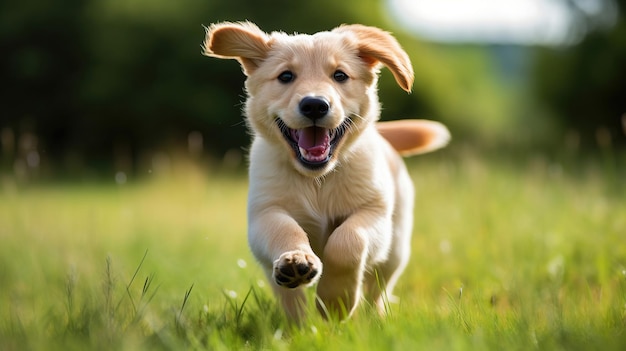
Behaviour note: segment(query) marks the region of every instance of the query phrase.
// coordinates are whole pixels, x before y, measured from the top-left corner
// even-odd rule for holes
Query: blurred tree
[[[11,0],[0,5],[0,70],[3,84],[1,85],[2,105],[0,128],[10,128],[23,135],[45,131],[45,139],[58,141],[48,146],[48,152],[53,154],[58,151],[60,143],[64,143],[70,136],[66,125],[72,125],[80,115],[80,102],[75,97],[79,94],[81,75],[88,65],[84,58],[88,49],[84,44],[81,19],[84,2],[79,0],[69,0],[62,6],[47,1],[26,2]]]
[[[579,8],[576,1],[571,1],[573,12],[578,20],[578,25],[592,31],[578,44],[570,47],[554,48],[538,48],[532,87],[532,91],[543,107],[548,118],[553,118],[560,123],[570,146],[588,148],[599,145],[605,147],[609,145],[626,147],[626,0],[620,0],[615,3],[608,1],[599,2],[614,5],[592,17]],[[616,21],[607,26],[607,16],[617,16]]]

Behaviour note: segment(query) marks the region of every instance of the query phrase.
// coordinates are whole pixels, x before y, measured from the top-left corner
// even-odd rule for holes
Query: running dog
[[[382,29],[361,25],[342,25],[332,30],[311,35],[290,35],[280,32],[266,33],[250,22],[212,24],[207,28],[203,49],[206,56],[238,60],[246,77],[245,88],[247,95],[244,113],[253,139],[249,157],[248,237],[252,252],[263,268],[288,317],[301,322],[306,310],[305,295],[302,288],[317,284],[316,305],[324,317],[343,319],[351,315],[362,298],[367,298],[381,313],[385,312],[385,297],[392,297],[392,291],[410,256],[414,195],[413,184],[401,157],[435,150],[446,145],[450,137],[446,127],[437,122],[422,120],[378,122],[381,110],[377,92],[378,72],[385,65],[402,89],[410,93],[414,77],[409,57],[393,37]]]

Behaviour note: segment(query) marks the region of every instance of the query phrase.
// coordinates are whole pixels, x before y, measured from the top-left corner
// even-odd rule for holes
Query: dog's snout
[[[300,101],[299,106],[300,113],[304,116],[312,120],[316,120],[326,116],[330,109],[330,104],[326,98],[322,97],[317,97],[305,97]]]

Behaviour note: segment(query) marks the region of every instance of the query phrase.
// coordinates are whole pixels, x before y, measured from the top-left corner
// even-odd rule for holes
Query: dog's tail
[[[377,122],[376,126],[378,131],[395,149],[402,156],[408,156],[430,152],[443,147],[448,143],[451,137],[447,128],[442,124],[438,122],[426,120],[397,120],[395,121]]]

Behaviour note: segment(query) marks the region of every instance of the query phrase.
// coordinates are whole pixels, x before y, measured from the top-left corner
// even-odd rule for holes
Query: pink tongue
[[[304,149],[309,153],[318,156],[324,154],[329,145],[329,140],[330,138],[327,130],[323,128],[317,127],[309,127],[298,131],[298,146]]]

